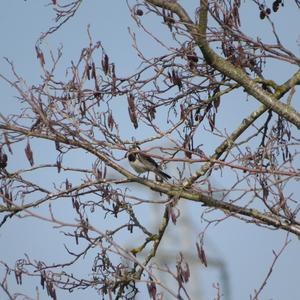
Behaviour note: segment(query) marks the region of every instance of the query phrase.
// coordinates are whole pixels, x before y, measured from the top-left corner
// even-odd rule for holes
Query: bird
[[[154,159],[142,153],[140,147],[137,145],[135,145],[129,149],[128,154],[128,160],[132,168],[139,174],[147,172],[153,172],[163,180],[167,180],[171,178],[171,176],[162,171],[161,168]]]

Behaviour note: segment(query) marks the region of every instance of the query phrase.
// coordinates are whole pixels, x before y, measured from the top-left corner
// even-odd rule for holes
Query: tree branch
[[[165,0],[147,0],[148,3],[170,10],[178,16],[180,20],[185,26],[200,48],[205,59],[208,64],[223,74],[232,79],[244,87],[247,92],[263,104],[269,109],[271,109],[288,120],[300,130],[300,114],[291,107],[285,104],[278,102],[276,98],[271,94],[264,90],[240,68],[236,67],[228,61],[217,55],[209,46],[209,44],[206,38],[206,32],[208,20],[208,0],[200,0],[199,20],[198,29],[196,26],[191,20],[185,10],[177,3],[170,2]]]

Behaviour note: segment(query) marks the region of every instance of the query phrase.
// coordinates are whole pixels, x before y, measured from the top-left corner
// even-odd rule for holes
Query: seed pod
[[[260,13],[260,19],[262,19],[263,20],[266,16],[266,14],[264,10],[261,10]]]
[[[138,8],[135,12],[136,15],[141,16],[144,14],[143,10],[139,9]]]

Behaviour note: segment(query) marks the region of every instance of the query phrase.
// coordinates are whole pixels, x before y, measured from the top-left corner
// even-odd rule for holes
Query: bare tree
[[[178,201],[192,201],[204,207],[201,220],[207,223],[204,231],[200,232],[194,250],[203,265],[209,266],[205,253],[205,234],[211,226],[231,217],[261,227],[283,231],[300,237],[299,202],[291,187],[299,181],[299,143],[300,113],[292,106],[300,80],[300,58],[282,43],[272,16],[284,12],[283,1],[272,1],[270,8],[265,1],[252,0],[245,4],[238,0],[201,0],[195,12],[188,13],[178,1],[162,0],[128,1],[128,9],[140,30],[164,53],[158,57],[148,57],[139,43],[134,32],[129,31],[133,47],[137,54],[137,71],[129,75],[119,74],[117,65],[105,49],[105,43],[95,42],[88,27],[89,45],[82,50],[78,59],[67,66],[64,79],[55,75],[63,53],[62,48],[48,53],[44,50],[44,41],[49,35],[53,35],[79,11],[82,0],[71,1],[63,5],[53,0],[50,6],[56,13],[56,24],[40,37],[35,46],[42,72],[40,84],[30,85],[19,75],[13,62],[6,59],[11,68],[11,75],[0,74],[0,78],[13,88],[19,100],[20,113],[0,116],[1,140],[0,157],[1,179],[1,231],[8,221],[16,222],[25,217],[48,222],[63,233],[66,240],[75,240],[75,245],[65,246],[69,259],[53,264],[27,256],[12,266],[2,259],[1,264],[6,271],[0,285],[10,300],[19,296],[10,291],[7,284],[8,277],[14,275],[18,284],[22,284],[23,277],[39,277],[41,286],[46,289],[50,298],[57,299],[56,289],[71,290],[92,288],[109,299],[134,299],[142,288],[148,290],[150,299],[174,298],[190,299],[187,283],[190,279],[190,267],[181,253],[173,264],[174,269],[153,263],[170,222],[176,224],[181,212]],[[254,36],[249,36],[242,30],[240,14],[244,4],[257,11],[257,21],[268,23],[272,29],[274,43],[269,44]],[[281,84],[265,75],[275,63],[288,65],[297,70]],[[226,115],[222,112],[235,110],[228,98],[233,97],[245,114],[230,132],[226,127]],[[142,211],[150,206],[163,208],[159,224],[148,224]],[[145,174],[139,175],[128,165],[128,151],[133,151],[133,158],[151,163],[142,170]],[[10,168],[16,149],[22,149],[31,167]],[[274,255],[274,261],[266,277],[251,299],[258,299],[270,276],[275,263],[289,242],[288,236],[281,250]],[[170,40],[164,40],[145,23],[149,20],[163,23],[164,29],[170,33]],[[93,262],[88,274],[75,273],[72,268],[87,256]],[[41,147],[52,147],[52,157],[46,162],[40,162]],[[178,284],[175,288],[160,280],[158,275],[164,272]],[[73,204],[65,219],[60,213],[61,202]],[[222,188],[214,186],[210,178],[230,178]],[[146,171],[153,171],[159,175],[166,172],[173,177],[145,175]],[[248,101],[261,104],[252,112]],[[287,4],[299,9],[300,1],[291,1]],[[149,188],[155,195],[155,199],[148,195]],[[222,294],[217,285],[217,300]],[[85,160],[85,168],[76,160]],[[48,215],[40,209],[48,206]],[[128,248],[128,241],[136,245]]]

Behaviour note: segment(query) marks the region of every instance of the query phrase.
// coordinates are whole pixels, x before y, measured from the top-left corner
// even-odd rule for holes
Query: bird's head
[[[128,160],[132,162],[135,161],[136,157],[136,155],[139,151],[140,153],[140,148],[137,143],[134,143],[134,144],[130,146],[128,152],[126,156],[127,156]]]

